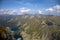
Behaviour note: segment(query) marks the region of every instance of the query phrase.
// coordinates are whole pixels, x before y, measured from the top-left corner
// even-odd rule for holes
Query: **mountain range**
[[[19,29],[16,32],[17,34],[21,34],[24,40],[52,40],[52,39],[55,40],[55,38],[53,37],[55,35],[55,37],[57,37],[57,36],[60,37],[60,36],[58,36],[58,35],[60,35],[59,33],[60,33],[60,16],[54,16],[54,15],[42,15],[42,14],[35,14],[35,15],[32,15],[32,14],[24,14],[24,15],[0,15],[0,25],[3,25],[6,28],[6,27],[9,27],[10,28],[18,27]],[[60,38],[56,38],[56,40]],[[53,35],[53,36],[50,35]],[[57,34],[58,34],[58,35]]]

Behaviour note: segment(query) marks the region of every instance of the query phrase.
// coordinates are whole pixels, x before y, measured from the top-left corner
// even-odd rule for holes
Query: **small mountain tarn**
[[[15,37],[13,38],[15,38],[19,40],[23,40],[23,39],[22,35],[17,34],[13,36]]]
[[[16,32],[20,29],[19,28],[18,26],[16,27],[11,28],[12,32],[13,31],[17,33],[13,35],[14,38],[18,40],[23,40],[23,38],[21,34]]]
[[[53,23],[51,22],[47,22],[45,23],[49,26],[53,25]]]

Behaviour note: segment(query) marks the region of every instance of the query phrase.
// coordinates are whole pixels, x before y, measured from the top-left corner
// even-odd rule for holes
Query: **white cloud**
[[[45,10],[45,11],[49,11],[60,10],[60,5],[55,5],[57,6],[54,6]]]
[[[39,12],[37,13],[42,14],[42,11],[40,10],[37,11]]]
[[[23,8],[25,7],[18,9],[17,11],[17,15],[26,14],[31,12],[32,10],[27,8]]]
[[[3,14],[15,15],[16,14],[17,15],[29,13],[33,10],[26,8],[22,7],[24,8],[17,9],[19,10],[15,10],[5,9],[0,9],[0,15]]]
[[[7,9],[9,10],[5,9],[0,9],[0,15],[3,14],[9,14],[10,15],[15,13],[16,11],[15,10],[11,10]]]
[[[23,8],[20,8],[20,12],[23,13],[28,12],[32,9]]]
[[[53,8],[49,8],[47,9],[45,10],[47,11],[53,11]]]
[[[18,15],[23,14],[33,14],[37,13],[42,14],[47,14],[56,15],[60,15],[60,5],[58,5],[45,9],[45,11],[38,10],[34,10],[33,8],[33,10],[28,8],[23,7],[17,10],[4,9],[0,9],[0,15],[3,14],[8,14],[13,15],[11,14],[15,15],[14,14]]]
[[[55,7],[53,8],[60,9],[60,5],[55,5],[57,6],[53,6]]]
[[[55,15],[60,15],[60,5],[57,5],[50,8],[46,9],[45,8],[45,12],[48,14]]]

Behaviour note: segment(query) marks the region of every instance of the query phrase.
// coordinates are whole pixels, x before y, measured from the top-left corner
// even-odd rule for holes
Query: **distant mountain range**
[[[41,20],[41,18],[44,19],[44,18],[48,18],[49,20],[50,16],[52,18],[52,17],[57,20],[58,19],[60,19],[60,16],[47,15],[37,14],[26,14],[22,15],[0,15],[0,23],[4,24],[5,25],[11,25],[9,24],[13,25],[11,24],[15,25],[13,24],[20,25],[22,23],[28,22],[27,21],[32,19]],[[55,17],[57,18],[54,18]],[[52,19],[52,20],[53,20],[54,19]],[[59,23],[59,22],[58,21],[58,23]]]
[[[15,33],[19,34],[19,32],[22,36],[24,40],[36,40],[34,39],[39,40],[48,40],[55,39],[53,36],[50,35],[52,35],[56,33],[56,32],[60,32],[60,16],[47,15],[37,14],[34,15],[30,14],[25,14],[23,15],[0,15],[0,25],[3,25],[6,29],[6,27],[13,28],[12,30],[15,30],[16,32]],[[15,29],[17,26],[18,28],[17,32]],[[59,33],[58,35],[60,35]],[[56,36],[56,35],[55,34],[55,36]],[[52,37],[52,38],[51,39],[51,37]],[[56,40],[57,40],[58,39],[56,39]]]

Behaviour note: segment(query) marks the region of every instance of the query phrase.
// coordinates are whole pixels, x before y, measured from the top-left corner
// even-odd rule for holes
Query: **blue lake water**
[[[19,39],[17,38],[21,38],[21,35],[17,34],[16,35],[15,33],[14,38]]]
[[[17,38],[21,38],[21,40],[23,40],[23,39],[22,35],[18,34],[16,34],[15,33],[14,38],[19,39]],[[19,27],[14,27],[10,29],[13,31],[17,31]]]
[[[10,29],[13,31],[17,31],[18,29],[18,27],[14,27]]]

